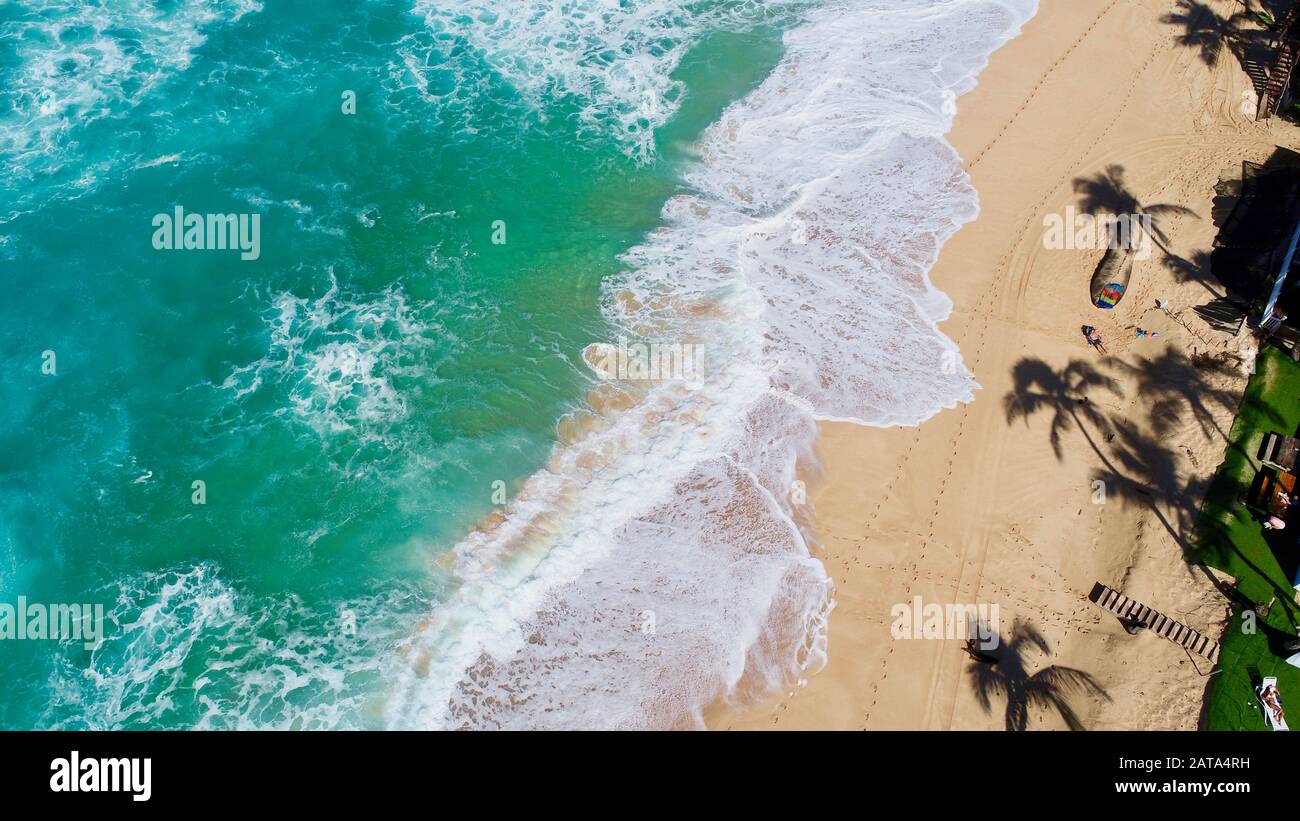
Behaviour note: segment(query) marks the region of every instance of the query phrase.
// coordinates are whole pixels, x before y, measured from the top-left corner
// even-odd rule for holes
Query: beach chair
[[[1277,688],[1277,677],[1269,677],[1263,679],[1256,692],[1262,706],[1266,720],[1271,728],[1275,731],[1290,731],[1284,717],[1282,701]],[[1270,703],[1277,705],[1275,709]]]

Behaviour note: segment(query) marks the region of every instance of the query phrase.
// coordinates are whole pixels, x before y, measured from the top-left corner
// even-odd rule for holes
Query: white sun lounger
[[[1271,709],[1265,699],[1265,694],[1271,690],[1277,704],[1282,705],[1280,694],[1277,689],[1277,677],[1269,677],[1263,679],[1260,686],[1256,691],[1262,705],[1266,720],[1274,731],[1288,731],[1289,729],[1284,717],[1280,712]]]

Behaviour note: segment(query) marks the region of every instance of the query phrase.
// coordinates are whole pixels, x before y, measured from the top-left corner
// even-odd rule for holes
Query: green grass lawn
[[[1277,676],[1281,693],[1295,715],[1300,716],[1300,671],[1269,650],[1271,638],[1275,646],[1281,632],[1269,633],[1270,627],[1294,637],[1300,610],[1295,604],[1292,582],[1300,555],[1293,526],[1280,532],[1267,532],[1238,499],[1250,489],[1260,466],[1256,458],[1264,435],[1271,431],[1294,434],[1300,424],[1300,366],[1276,348],[1266,347],[1258,357],[1255,375],[1250,379],[1232,429],[1225,457],[1207,493],[1198,525],[1196,558],[1237,578],[1239,593],[1253,603],[1264,604],[1277,597],[1254,635],[1243,632],[1242,602],[1235,606],[1234,616],[1223,638],[1220,660],[1221,671],[1214,675],[1207,710],[1208,730],[1268,729],[1252,688],[1250,671],[1253,666],[1261,676]]]

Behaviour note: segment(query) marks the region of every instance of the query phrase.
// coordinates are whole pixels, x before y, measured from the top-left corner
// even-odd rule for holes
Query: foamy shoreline
[[[943,140],[957,95],[969,89],[991,50],[1020,27],[1037,0],[969,0],[919,9],[900,0],[880,0],[865,7],[827,4],[785,35],[786,54],[767,80],[727,110],[700,140],[699,162],[685,172],[686,191],[665,205],[662,227],[624,256],[625,271],[606,283],[606,314],[629,338],[699,340],[709,346],[709,366],[699,386],[651,385],[642,390],[607,382],[593,393],[593,413],[572,421],[547,470],[530,478],[501,521],[466,538],[445,561],[455,592],[412,639],[413,675],[397,677],[393,710],[427,725],[656,727],[698,724],[705,705],[739,685],[753,692],[776,691],[821,666],[829,579],[809,551],[795,469],[810,447],[816,418],[846,418],[877,425],[916,421],[972,397],[975,386],[954,345],[935,327],[952,305],[925,277],[944,239],[978,210],[955,153]]]
[[[1085,671],[1098,686],[1068,696],[1077,721],[1086,728],[1194,728],[1206,682],[1176,647],[1164,648],[1151,636],[1130,637],[1084,598],[1094,581],[1122,582],[1131,595],[1158,602],[1214,634],[1227,612],[1206,579],[1188,572],[1179,544],[1148,507],[1090,504],[1091,481],[1098,464],[1076,426],[1065,432],[1059,461],[1048,442],[1049,412],[1010,424],[1002,403],[1032,361],[1058,374],[1072,359],[1107,371],[1124,395],[1092,392],[1104,411],[1145,430],[1145,408],[1132,373],[1105,365],[1080,339],[1080,324],[1098,325],[1116,362],[1135,365],[1169,351],[1235,349],[1242,343],[1199,323],[1190,309],[1207,297],[1196,281],[1178,282],[1158,258],[1140,265],[1126,300],[1111,314],[1090,307],[1086,285],[1100,252],[1041,250],[1042,218],[1077,203],[1074,180],[1093,178],[1111,164],[1125,167],[1127,183],[1143,202],[1175,202],[1197,212],[1166,224],[1174,252],[1186,259],[1209,248],[1216,231],[1209,217],[1218,172],[1267,155],[1275,142],[1296,142],[1287,125],[1254,123],[1239,104],[1251,82],[1226,51],[1213,68],[1175,40],[1180,30],[1161,19],[1176,9],[1174,0],[1046,2],[1021,35],[996,52],[974,91],[961,100],[950,142],[959,150],[981,199],[981,215],[947,242],[930,277],[956,306],[940,329],[956,341],[982,389],[972,404],[939,413],[916,428],[872,429],[836,423],[821,423],[819,447],[824,479],[812,493],[820,553],[836,585],[836,607],[829,620],[827,669],[770,703],[754,708],[717,704],[708,721],[715,728],[926,729],[1001,729],[1010,722],[1006,698],[995,693],[982,703],[960,641],[899,641],[890,637],[890,606],[921,596],[925,601],[997,603],[1007,644],[1026,676],[1053,664]],[[1186,420],[1167,437],[1181,486],[1199,487],[1221,457],[1223,445]],[[1032,708],[1026,723],[1030,729],[1067,726],[1059,712]],[[1161,330],[1159,341],[1133,339],[1133,325]],[[1216,387],[1239,393],[1245,377],[1239,373]],[[1216,407],[1214,420],[1227,430],[1232,411]],[[1235,10],[1224,0],[1209,4],[1225,15]],[[1156,298],[1169,300],[1168,314],[1155,309]]]

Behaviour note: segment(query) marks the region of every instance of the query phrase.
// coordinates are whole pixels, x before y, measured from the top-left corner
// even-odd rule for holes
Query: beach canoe
[[[1091,283],[1091,299],[1094,306],[1103,309],[1112,309],[1121,300],[1128,286],[1134,262],[1133,249],[1113,248],[1107,251],[1093,276]]]

